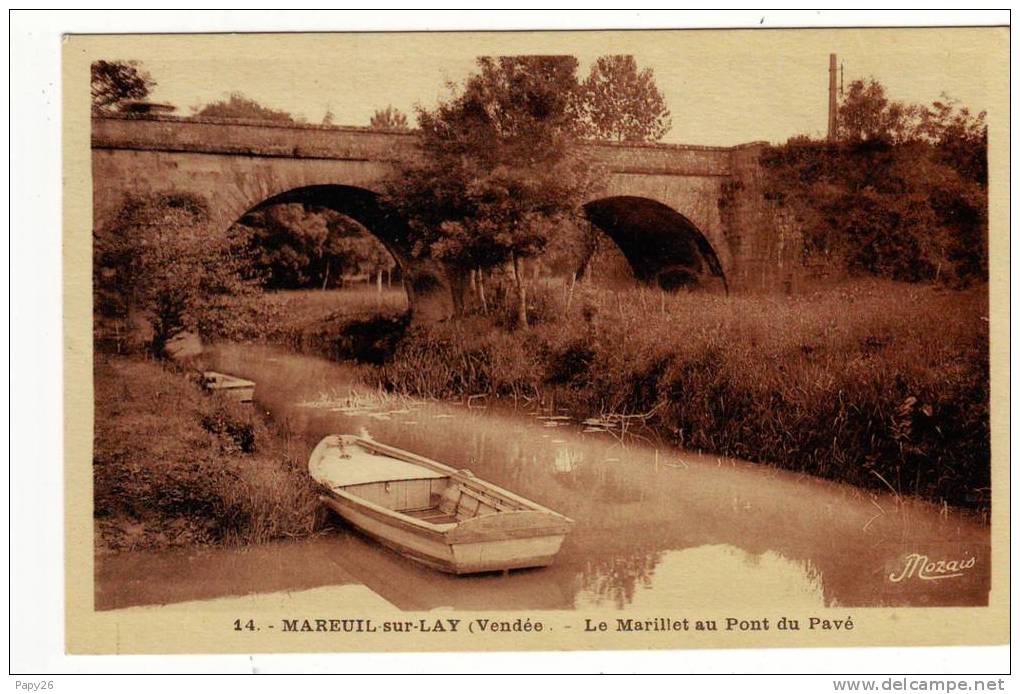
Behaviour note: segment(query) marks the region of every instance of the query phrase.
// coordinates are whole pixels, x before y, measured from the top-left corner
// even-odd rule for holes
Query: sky
[[[428,109],[447,93],[447,82],[461,82],[472,70],[478,55],[526,54],[572,54],[578,57],[582,79],[598,54],[631,53],[641,68],[651,68],[673,116],[666,142],[724,146],[759,140],[781,142],[796,134],[824,136],[827,116],[828,54],[833,51],[844,66],[844,81],[872,76],[884,84],[891,99],[928,104],[945,92],[978,112],[994,101],[989,94],[1001,72],[991,62],[990,42],[1009,40],[1002,29],[945,29],[632,32],[577,32],[241,35],[100,37],[89,48],[95,58],[139,60],[158,83],[150,99],[175,104],[180,115],[190,115],[194,107],[224,98],[229,92],[240,92],[260,103],[318,123],[329,108],[340,125],[367,125],[374,111],[391,105],[410,115],[417,104]]]

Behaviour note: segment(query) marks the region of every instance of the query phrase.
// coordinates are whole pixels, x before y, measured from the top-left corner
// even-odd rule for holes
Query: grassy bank
[[[271,342],[302,353],[312,353],[339,360],[351,359],[376,364],[382,363],[395,349],[406,325],[406,295],[402,288],[387,288],[380,292],[373,286],[358,286],[341,290],[308,290],[269,292],[254,296],[231,300],[227,309],[217,314],[216,322],[201,326],[202,334],[213,340]]]
[[[365,370],[367,380],[392,391],[431,399],[483,395],[564,409],[579,417],[611,415],[677,446],[756,461],[858,485],[982,510],[989,505],[990,467],[987,291],[983,286],[959,292],[935,286],[868,280],[791,296],[726,296],[708,293],[667,294],[646,288],[618,292],[576,288],[568,303],[566,288],[545,284],[533,291],[535,325],[516,332],[502,309],[456,321],[407,325],[400,294],[378,297],[372,292],[296,292],[271,295],[256,310],[276,307],[277,317],[249,318],[243,338],[274,342],[298,351],[377,364]]]
[[[989,505],[990,462],[987,298],[983,288],[963,292],[889,282],[862,282],[792,298],[686,294],[666,295],[658,291],[588,292],[575,296],[570,309],[546,310],[546,322],[515,333],[493,326],[484,318],[409,328],[391,359],[375,372],[382,386],[420,396],[444,397],[480,394],[551,402],[578,415],[624,415],[678,446],[752,460],[870,488],[881,488],[966,507],[985,508]],[[555,291],[544,303],[556,303]]]
[[[196,544],[249,544],[309,534],[313,530],[315,499],[300,446],[257,415],[252,407],[203,394],[193,377],[150,360],[97,354],[95,369],[96,421],[93,470],[97,547],[103,550],[155,549]]]

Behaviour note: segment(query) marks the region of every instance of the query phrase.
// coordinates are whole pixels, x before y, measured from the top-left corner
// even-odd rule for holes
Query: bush
[[[946,161],[943,147],[920,140],[894,144],[884,140],[853,141],[834,144],[801,140],[767,149],[761,161],[765,179],[765,196],[777,206],[792,213],[803,236],[804,262],[837,266],[851,274],[876,276],[904,281],[944,281],[957,286],[987,280],[987,183]]]
[[[403,289],[390,289],[380,293],[374,287],[324,291],[317,290],[272,292],[254,296],[236,297],[224,302],[222,310],[212,313],[202,325],[203,334],[213,340],[273,342],[300,351],[341,359],[356,359],[370,363],[378,363],[384,354],[390,354],[408,321],[406,296]]]
[[[573,340],[561,348],[552,347],[547,350],[546,360],[548,364],[545,379],[549,384],[566,384],[585,379],[595,357],[595,351],[586,340]]]

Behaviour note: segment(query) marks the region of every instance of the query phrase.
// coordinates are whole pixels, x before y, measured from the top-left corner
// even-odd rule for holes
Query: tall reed
[[[651,430],[683,447],[748,459],[868,487],[882,488],[970,507],[988,507],[990,467],[988,332],[987,296],[984,287],[961,291],[880,281],[861,281],[796,296],[730,296],[637,289],[621,292],[582,290],[551,320],[525,330],[510,331],[487,323],[484,318],[411,328],[377,375],[384,386],[420,396],[447,397],[484,394],[528,400],[552,398],[578,415],[651,413],[642,420]]]

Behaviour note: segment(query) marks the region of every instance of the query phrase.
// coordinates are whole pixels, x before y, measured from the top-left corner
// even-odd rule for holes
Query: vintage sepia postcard
[[[69,35],[63,44],[66,469],[66,648],[73,654],[662,649],[1002,644],[1008,641],[1009,585],[1008,506],[1009,28],[964,28],[395,33]]]

